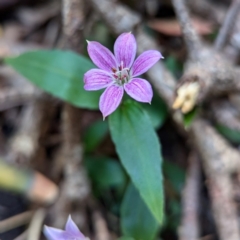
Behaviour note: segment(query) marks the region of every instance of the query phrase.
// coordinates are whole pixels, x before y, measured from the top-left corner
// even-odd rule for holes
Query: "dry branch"
[[[64,39],[65,45],[64,43],[65,48],[73,50],[79,53],[83,51],[84,42],[85,40],[83,35],[83,31],[85,23],[85,17],[87,13],[87,6],[85,1],[83,0],[63,0],[62,13],[63,21],[63,25]]]
[[[195,121],[192,127],[192,132],[195,144],[202,156],[204,163],[204,169],[209,181],[208,187],[212,201],[214,215],[219,234],[221,240],[230,239],[234,240],[240,238],[240,235],[236,210],[237,210],[234,202],[232,185],[229,172],[230,169],[234,171],[239,168],[239,152],[229,146],[226,141],[223,140],[222,137],[215,133],[214,130],[203,121],[199,120],[200,121]],[[189,111],[194,105],[201,92],[201,95],[202,100],[206,100],[209,94],[220,94],[232,92],[239,89],[239,84],[238,77],[239,69],[235,69],[227,62],[221,59],[220,54],[202,47],[203,53],[196,62],[190,60],[188,63],[187,70],[185,71],[182,83],[178,89],[178,93],[180,93],[186,97],[186,85],[199,84],[193,95],[193,104],[189,107]],[[174,108],[183,107],[182,103],[176,104],[179,99],[177,96]],[[189,26],[186,24],[182,24],[183,29]],[[179,11],[179,16],[180,22],[180,10],[175,7],[176,11]],[[179,0],[178,3],[180,2],[184,5],[184,0]],[[237,167],[233,166],[237,163]]]
[[[240,166],[239,155],[239,151],[231,146],[222,136],[206,122],[201,120],[200,120],[193,124],[192,129],[191,129],[194,135],[194,139],[199,151],[204,159],[210,159],[207,161],[211,161],[211,166],[217,174],[224,173],[226,174],[235,172],[239,170]]]
[[[132,11],[127,7],[121,4],[111,0],[98,1],[96,0],[90,0],[91,3],[95,9],[108,24],[113,33],[117,34],[117,35],[123,32],[128,32],[134,30],[137,25],[139,25],[140,21],[140,16],[136,13]]]
[[[201,173],[200,162],[198,157],[196,153],[191,153],[189,157],[189,167],[188,171],[185,185],[182,196],[182,220],[180,228],[179,235],[180,240],[195,240],[199,239],[200,232],[199,225],[200,227],[199,220],[199,215],[200,193],[200,184],[201,176],[200,178]]]
[[[88,197],[90,192],[90,188],[89,184],[83,164],[83,148],[80,141],[81,133],[81,125],[79,122],[81,118],[82,110],[76,108],[68,104],[65,104],[63,112],[63,138],[64,138],[62,147],[61,156],[64,160],[65,189],[65,194],[69,201],[77,201],[82,204]]]
[[[214,52],[213,50],[202,48],[200,58],[201,59],[197,62],[188,61],[185,67],[184,74],[180,80],[179,85],[177,89],[177,94],[173,107],[177,109],[181,108],[184,113],[192,110],[195,105],[212,98],[218,96],[227,95],[230,93],[239,92],[240,90],[239,76],[240,72],[240,68],[234,67],[224,57],[221,53]],[[188,87],[194,84],[196,86],[193,90]],[[189,107],[184,107],[187,105],[188,103]]]
[[[233,29],[234,25],[240,9],[240,1],[238,0],[232,0],[232,3],[229,9],[224,22],[216,39],[215,44],[215,49],[218,51],[220,51],[224,46],[228,39],[229,35]]]
[[[3,111],[8,109],[11,108],[26,104],[28,102],[33,100],[36,96],[37,91],[36,88],[29,86],[30,87],[20,89],[16,89],[9,87],[4,88],[0,90],[0,111]]]
[[[62,116],[62,134],[63,140],[61,148],[57,154],[54,165],[55,165],[54,174],[55,178],[59,178],[59,176],[63,171],[64,175],[64,179],[61,185],[60,191],[60,196],[58,200],[53,207],[52,215],[59,217],[54,217],[53,221],[53,225],[61,227],[63,226],[69,213],[71,213],[76,223],[80,226],[84,226],[86,221],[85,216],[85,206],[90,193],[90,187],[85,170],[82,164],[83,156],[83,150],[80,137],[81,135],[81,124],[79,123],[81,119],[82,110],[76,108],[68,104],[65,104],[63,109]]]
[[[232,183],[229,176],[225,174],[217,174],[216,172],[212,172],[209,165],[209,160],[204,164],[208,164],[205,167],[205,171],[209,170],[208,176],[208,180],[207,184],[210,194],[212,205],[214,217],[218,231],[219,237],[220,240],[226,240],[224,239],[232,240],[236,240],[240,238],[239,225],[237,210],[235,202],[233,200],[233,192]]]
[[[186,0],[187,5],[191,11],[192,12],[198,15],[199,15],[205,19],[207,18],[217,24],[222,24],[223,21],[225,17],[225,10],[223,6],[214,3],[214,2],[207,0],[195,1],[197,0]]]
[[[2,233],[8,231],[17,227],[20,226],[24,225],[30,222],[31,219],[34,214],[34,211],[28,211],[23,213],[22,213],[6,219],[1,221],[0,222],[0,233]]]
[[[44,146],[40,142],[40,140],[43,139],[49,127],[50,120],[53,116],[53,108],[54,104],[49,96],[38,91],[38,97],[37,97],[27,105],[25,107],[23,110],[22,117],[19,123],[19,128],[16,134],[12,139],[11,144],[11,150],[8,159],[13,162],[18,162],[26,166],[32,165],[39,170],[44,170],[44,166],[45,154]]]
[[[94,225],[96,233],[96,239],[99,240],[110,240],[110,234],[107,228],[107,225],[105,220],[100,212],[101,211],[95,210],[93,214]]]
[[[198,150],[201,155],[203,160],[205,173],[207,174],[208,183],[208,187],[212,201],[213,211],[215,219],[219,234],[220,239],[223,240],[227,239],[232,240],[240,239],[240,235],[238,223],[237,212],[236,206],[234,202],[233,192],[232,185],[229,172],[227,172],[228,167],[233,171],[238,169],[234,168],[234,164],[239,165],[239,152],[236,150],[231,148],[226,141],[219,136],[205,121],[201,120],[196,120],[193,124],[191,131],[194,142]]]
[[[19,237],[14,238],[14,240],[26,240],[28,232],[27,231],[26,229],[23,233],[18,236]]]
[[[87,177],[86,176],[85,170],[82,164],[83,153],[83,149],[81,143],[81,133],[82,131],[80,122],[82,115],[82,111],[75,107],[68,104],[65,104],[63,112],[63,140],[64,138],[63,147],[63,154],[66,157],[65,162],[67,159],[65,170],[65,176],[68,183],[67,185],[69,194],[68,195],[71,199],[77,201],[82,199],[83,200],[87,198],[90,192],[90,189]],[[84,41],[83,28],[84,28],[87,6],[86,1],[82,0],[63,0],[63,14],[64,36],[66,43],[66,48],[70,48],[75,51],[79,52],[83,51]]]
[[[216,100],[218,101],[213,101],[213,103],[211,105],[211,110],[209,111],[211,115],[215,122],[224,126],[226,126],[231,129],[238,131],[240,131],[240,114],[239,109],[235,105],[233,102],[225,100]]]
[[[36,211],[33,216],[29,226],[27,234],[27,239],[25,240],[39,240],[41,233],[42,229],[42,225],[45,217],[46,215],[46,210],[41,208],[37,210]]]
[[[14,107],[25,104],[31,101],[37,97],[38,97],[39,91],[35,86],[27,82],[24,77],[23,77],[13,70],[11,67],[7,66],[1,66],[0,69],[0,82],[2,86],[0,88],[0,111],[1,111]]]
[[[62,145],[55,162],[56,167],[55,172],[57,179],[62,171],[64,174],[64,179],[61,190],[59,201],[55,204],[54,209],[55,213],[54,216],[59,216],[58,219],[54,219],[54,225],[62,227],[69,212],[77,213],[75,220],[79,226],[83,226],[85,223],[85,211],[87,199],[90,193],[90,185],[82,162],[83,160],[83,148],[81,142],[81,133],[82,131],[81,126],[82,110],[79,109],[65,102],[62,113]],[[63,27],[65,47],[80,53],[83,49],[84,43],[83,28],[85,23],[86,7],[86,2],[83,0],[63,0],[63,6],[62,10],[63,14]]]
[[[201,46],[201,42],[199,38],[199,36],[194,28],[193,28],[189,14],[187,9],[186,6],[183,1],[173,0],[172,2],[175,9],[175,12],[179,20],[182,30],[185,41],[187,45],[189,56],[191,60],[197,61],[199,58]]]
[[[238,15],[234,21],[235,22],[235,26],[230,34],[229,39],[227,43],[225,49],[224,47],[224,52],[226,56],[232,63],[236,63],[238,61],[240,54],[240,14],[238,14]]]
[[[61,8],[60,3],[59,1],[51,1],[44,4],[40,5],[42,6],[37,6],[36,8],[24,7],[20,8],[17,12],[16,14],[22,25],[27,26],[27,31],[33,31],[41,26],[51,19],[55,17],[59,14]]]
[[[173,4],[182,28],[183,34],[188,47],[188,50],[190,57],[186,65],[184,74],[177,89],[177,95],[173,105],[174,109],[181,109],[184,114],[191,111],[196,104],[204,101],[214,96],[224,95],[234,92],[240,92],[240,86],[238,78],[240,73],[240,69],[232,66],[224,57],[221,53],[208,48],[202,44],[201,44],[194,28],[190,23],[190,18],[183,0],[173,0]],[[221,39],[226,35],[223,34],[228,34],[228,31],[225,31],[219,35]],[[232,16],[229,20],[233,20]],[[229,21],[226,21],[229,26]]]

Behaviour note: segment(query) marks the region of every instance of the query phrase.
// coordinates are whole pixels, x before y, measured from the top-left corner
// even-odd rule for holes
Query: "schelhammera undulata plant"
[[[88,91],[94,91],[106,88],[100,98],[99,106],[104,118],[114,112],[121,102],[125,90],[128,95],[139,102],[151,103],[153,95],[152,87],[147,80],[137,77],[144,73],[152,67],[159,59],[163,58],[160,52],[155,50],[149,50],[144,52],[135,60],[137,45],[135,37],[132,33],[122,33],[116,40],[114,47],[114,54],[108,49],[99,43],[94,41],[88,41],[88,52],[90,57],[93,62],[99,69],[92,69],[85,73],[84,78],[84,89]]]
[[[70,215],[65,226],[65,230],[63,230],[51,227],[45,226],[44,227],[44,231],[43,229],[44,234],[48,240],[90,240],[84,236],[78,228],[77,226],[72,219]]]

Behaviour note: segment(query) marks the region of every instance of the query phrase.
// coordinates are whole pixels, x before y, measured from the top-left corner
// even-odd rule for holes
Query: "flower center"
[[[113,80],[116,84],[121,86],[128,82],[130,79],[130,69],[128,68],[124,68],[123,62],[121,62],[121,65],[117,68],[119,69],[112,69],[113,75],[112,73],[113,79]]]

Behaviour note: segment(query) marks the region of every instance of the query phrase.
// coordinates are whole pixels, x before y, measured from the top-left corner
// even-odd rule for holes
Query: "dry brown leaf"
[[[155,19],[148,22],[148,26],[154,30],[167,35],[174,36],[181,36],[182,34],[180,26],[177,20],[178,19]],[[193,26],[197,31],[199,34],[204,35],[212,33],[214,29],[213,30],[213,25],[211,22],[197,18],[193,17],[194,18],[191,18]]]

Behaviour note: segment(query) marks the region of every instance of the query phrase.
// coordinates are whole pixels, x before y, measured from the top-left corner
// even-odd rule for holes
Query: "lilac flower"
[[[90,57],[95,65],[101,69],[92,69],[85,73],[84,78],[84,89],[90,91],[106,88],[100,98],[99,106],[104,118],[114,112],[121,102],[125,90],[128,95],[140,102],[144,102],[151,103],[153,93],[151,85],[144,79],[138,78],[136,77],[144,73],[149,69],[161,58],[163,58],[160,52],[153,50],[145,51],[134,61],[136,54],[136,50],[137,46],[135,38],[132,33],[122,33],[117,39],[114,45],[114,56],[111,51],[99,43],[94,41],[88,42],[88,52]]]
[[[72,219],[70,215],[65,226],[65,230],[63,230],[51,227],[45,226],[44,227],[44,234],[47,238],[49,240],[86,240],[89,238],[85,238],[85,237],[80,231]]]

